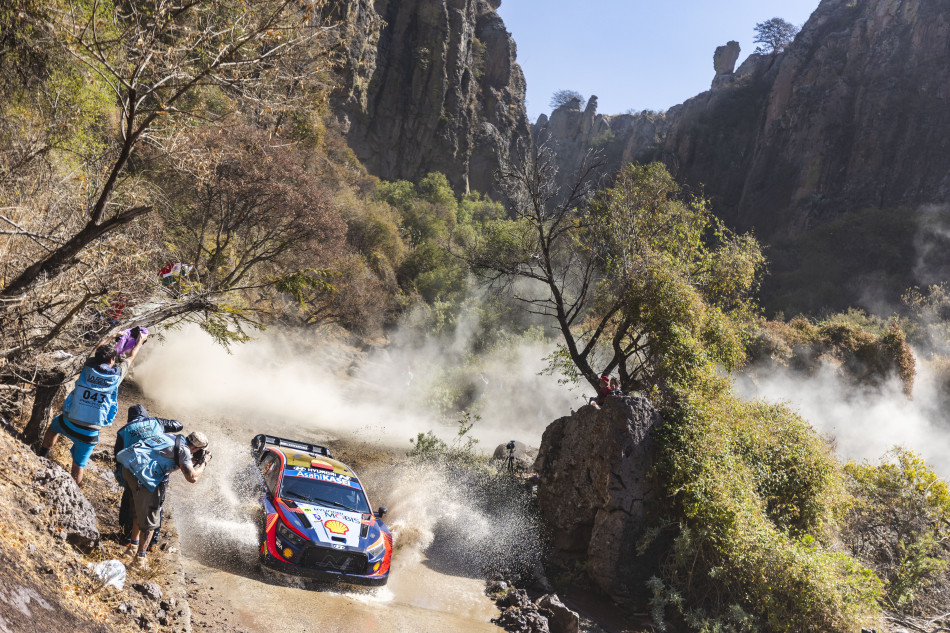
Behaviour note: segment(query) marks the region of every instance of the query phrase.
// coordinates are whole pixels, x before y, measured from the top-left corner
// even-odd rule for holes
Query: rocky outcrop
[[[827,308],[838,309],[858,303],[872,309],[885,302],[897,303],[904,288],[942,281],[950,271],[945,234],[950,186],[950,77],[950,0],[861,0],[822,0],[795,40],[780,55],[751,55],[733,72],[739,48],[730,43],[715,50],[713,88],[660,115],[640,113],[618,125],[622,117],[600,117],[617,137],[602,145],[609,172],[629,161],[663,160],[678,179],[710,198],[717,214],[738,230],[751,230],[770,247],[771,275],[764,288],[773,307],[793,313]],[[598,145],[586,130],[597,126],[575,112],[560,129],[553,129],[554,116],[535,125],[537,138],[568,139],[553,144],[560,165],[569,166]],[[882,254],[851,265],[869,248]],[[876,242],[857,238],[864,232]]]
[[[66,541],[88,551],[98,546],[100,537],[97,525],[95,510],[83,494],[71,476],[57,464],[45,459],[39,459],[46,466],[35,474],[36,485],[40,487],[47,504],[53,511],[54,521],[52,529]]]
[[[578,168],[591,152],[596,152],[606,174],[616,172],[626,163],[660,160],[666,163],[677,177],[692,185],[703,185],[705,194],[713,199],[717,212],[728,221],[737,221],[739,203],[753,156],[753,151],[775,74],[776,56],[752,55],[735,71],[734,67],[739,54],[739,44],[731,42],[717,48],[714,57],[715,75],[711,89],[663,113],[649,111],[614,116],[596,114],[596,97],[584,112],[566,105],[553,112],[550,118],[541,117],[531,130],[536,141],[547,145],[555,154],[559,170],[558,178],[561,186],[570,185]]]
[[[950,43],[950,0],[863,1],[823,0],[784,55],[774,76],[738,208],[739,224],[756,227],[766,235],[797,234],[846,210],[867,207],[890,208],[946,203],[950,194],[950,144],[946,132],[950,127]]]
[[[651,431],[660,421],[659,415],[646,399],[632,396],[612,397],[599,409],[592,405],[584,406],[571,416],[556,420],[545,430],[535,469],[539,475],[538,496],[539,508],[551,528],[553,549],[562,557],[578,559],[586,563],[592,581],[603,591],[616,599],[623,599],[640,590],[641,582],[636,544],[646,526],[648,501],[652,498],[652,489],[647,477],[653,458]]]
[[[735,41],[730,41],[725,45],[716,48],[714,55],[714,68],[717,75],[728,75],[733,73],[741,50],[739,43]]]
[[[566,607],[556,594],[547,594],[532,603],[525,590],[512,588],[496,599],[496,603],[502,611],[501,615],[492,621],[508,631],[514,633],[578,633],[580,626],[579,614]]]
[[[329,13],[344,24],[345,56],[343,85],[336,95],[336,108],[350,146],[369,171],[380,178],[418,180],[431,171],[442,171],[458,191],[474,190],[496,194],[495,173],[501,162],[530,141],[524,102],[525,80],[516,60],[516,46],[497,12],[498,0],[335,0]]]

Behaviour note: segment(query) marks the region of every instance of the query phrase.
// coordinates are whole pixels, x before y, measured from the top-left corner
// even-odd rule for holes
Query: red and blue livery
[[[326,447],[265,435],[257,435],[251,443],[263,483],[261,499],[264,520],[260,528],[260,560],[263,565],[278,572],[324,580],[337,580],[359,585],[381,586],[388,581],[393,548],[393,537],[382,519],[386,511],[382,506],[374,513],[360,481],[349,467],[333,458]]]

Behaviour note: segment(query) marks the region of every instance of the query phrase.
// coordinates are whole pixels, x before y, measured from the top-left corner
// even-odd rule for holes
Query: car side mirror
[[[377,518],[381,518],[387,513],[388,509],[385,507],[380,506],[382,507],[379,507],[375,515]]]

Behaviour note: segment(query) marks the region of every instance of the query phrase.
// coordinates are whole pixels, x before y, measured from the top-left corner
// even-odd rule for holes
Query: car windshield
[[[280,496],[285,498],[318,504],[361,513],[372,513],[365,496],[361,490],[347,486],[303,477],[291,476],[283,476]]]

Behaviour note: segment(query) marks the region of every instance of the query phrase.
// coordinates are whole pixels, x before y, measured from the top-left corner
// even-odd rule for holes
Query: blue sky
[[[754,50],[754,24],[777,16],[801,27],[820,0],[728,0],[724,2],[692,0],[503,0],[499,12],[518,45],[518,60],[527,78],[528,113],[532,121],[549,110],[548,103],[553,92],[560,89],[575,89],[586,96],[597,94],[600,114],[613,114],[645,109],[664,110],[708,89],[714,74],[712,56],[716,47],[730,40],[737,40],[741,46],[739,64]]]

